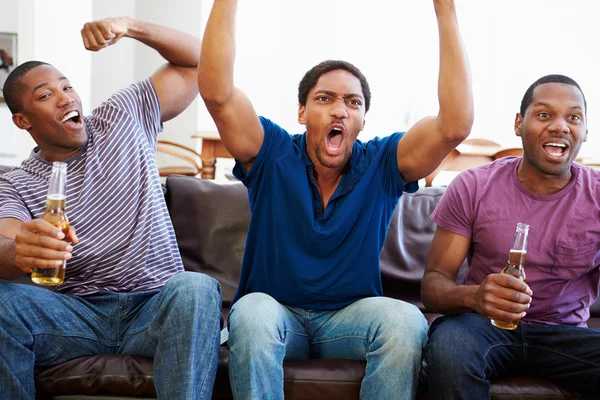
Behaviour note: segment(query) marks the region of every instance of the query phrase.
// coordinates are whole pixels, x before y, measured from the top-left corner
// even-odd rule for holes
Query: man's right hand
[[[526,283],[510,275],[497,273],[488,275],[477,290],[475,300],[475,310],[480,314],[487,317],[504,321],[514,321],[522,319],[525,315],[530,306],[532,298],[533,292]]]
[[[55,268],[61,265],[65,260],[72,258],[72,247],[69,242],[76,244],[78,240],[73,227],[71,227],[66,238],[62,231],[45,220],[35,219],[34,220],[23,222],[20,230],[15,237],[15,256],[16,266],[25,273],[31,273],[33,268]]]

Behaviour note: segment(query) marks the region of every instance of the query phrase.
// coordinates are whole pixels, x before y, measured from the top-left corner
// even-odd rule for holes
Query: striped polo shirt
[[[162,287],[169,278],[184,270],[174,232],[164,200],[155,158],[157,135],[162,129],[159,100],[151,80],[147,79],[118,92],[100,106],[89,116],[84,118],[88,141],[73,158],[67,160],[67,215],[71,225],[76,228],[79,243],[73,246],[73,256],[67,263],[65,282],[55,289],[62,293],[85,295],[103,291],[122,292],[143,291]],[[0,218],[14,218],[24,221],[39,218],[44,211],[52,164],[40,158],[37,146],[19,168],[0,176]]]

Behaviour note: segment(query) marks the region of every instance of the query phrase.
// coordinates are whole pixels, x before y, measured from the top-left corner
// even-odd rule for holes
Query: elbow
[[[427,275],[426,273],[422,280],[421,285],[421,301],[427,310],[433,311],[437,311],[433,300],[430,292],[431,286],[427,279]]]
[[[471,133],[474,117],[472,112],[468,114],[453,119],[453,121],[447,122],[442,121],[439,128],[441,132],[442,136],[446,142],[450,143],[454,143],[457,145],[467,138]]]

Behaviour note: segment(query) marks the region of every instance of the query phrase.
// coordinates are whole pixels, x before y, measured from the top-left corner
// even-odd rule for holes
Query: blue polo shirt
[[[264,142],[249,172],[237,160],[233,173],[248,189],[251,215],[239,286],[234,301],[248,293],[263,292],[285,305],[311,310],[329,310],[340,309],[362,298],[382,295],[379,257],[390,221],[402,191],[413,192],[419,188],[415,181],[405,186],[397,166],[396,148],[403,133],[395,133],[387,137],[374,139],[364,143],[358,140],[354,144],[349,166],[323,212],[320,195],[313,177],[314,167],[306,152],[305,134],[291,135],[270,120],[260,117],[264,132]]]

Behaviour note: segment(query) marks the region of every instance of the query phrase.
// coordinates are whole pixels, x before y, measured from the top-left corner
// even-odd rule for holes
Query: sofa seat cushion
[[[156,396],[153,377],[153,360],[148,358],[139,356],[105,354],[76,358],[58,365],[50,367],[36,367],[35,380],[37,391],[44,394],[113,394],[137,396],[147,395]]]
[[[68,395],[72,394],[85,395],[111,395],[156,397],[152,371],[152,360],[144,357],[124,355],[99,355],[77,358],[56,366],[36,368],[36,386],[39,398],[45,395]],[[365,362],[353,360],[323,359],[324,360],[284,361],[284,382],[285,399],[292,400],[359,399],[360,385],[365,373]],[[510,399],[578,399],[583,397],[556,387],[544,379],[525,377],[505,378],[494,381],[491,387],[491,398],[499,400]],[[217,373],[212,399],[233,399],[228,376],[228,366],[229,350],[224,345],[220,350]],[[429,399],[425,389],[420,386],[417,399]]]

